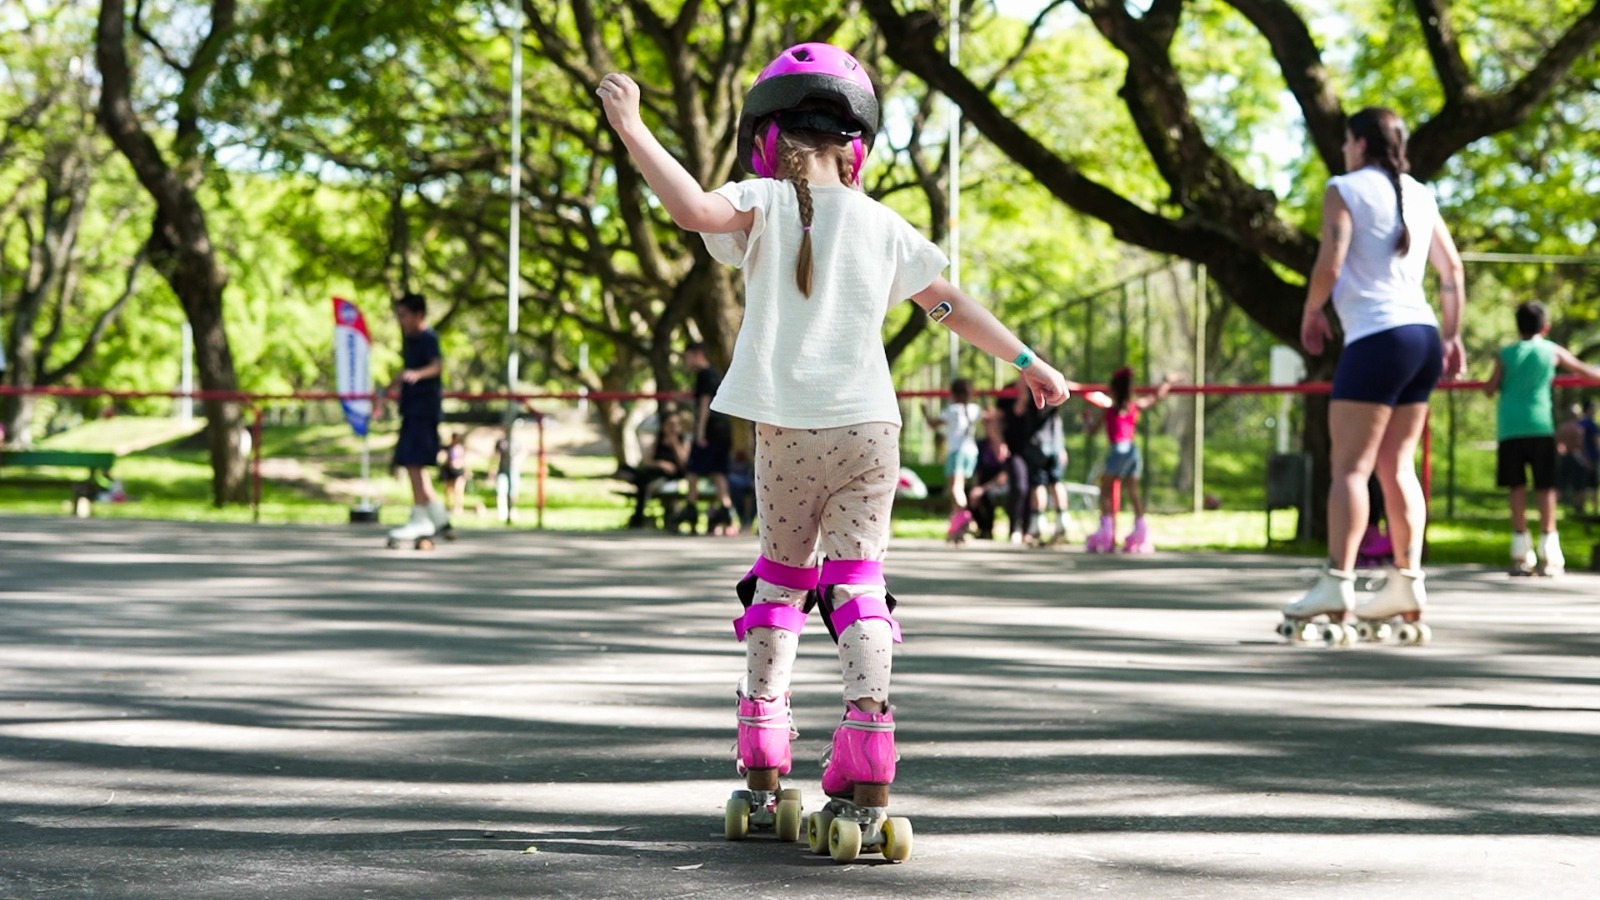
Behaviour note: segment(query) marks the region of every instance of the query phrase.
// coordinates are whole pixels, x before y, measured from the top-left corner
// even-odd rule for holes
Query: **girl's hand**
[[[641,123],[639,111],[640,91],[635,81],[625,73],[610,73],[603,78],[595,91],[600,98],[607,118],[614,130],[621,133]]]
[[[1322,307],[1314,308],[1307,307],[1303,314],[1301,326],[1301,338],[1303,346],[1311,355],[1319,355],[1323,352],[1326,340],[1333,336],[1332,328]]]
[[[1056,406],[1065,402],[1070,396],[1069,384],[1061,373],[1037,358],[1031,365],[1021,371],[1021,379],[1031,392],[1036,408],[1042,409],[1047,405]]]

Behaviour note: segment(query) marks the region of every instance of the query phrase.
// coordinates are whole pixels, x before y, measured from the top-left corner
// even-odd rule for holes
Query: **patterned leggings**
[[[796,429],[757,424],[755,474],[762,554],[775,562],[798,567],[815,567],[820,563],[819,552],[832,560],[883,560],[890,536],[890,516],[899,474],[899,425],[875,422],[828,429]],[[887,703],[893,642],[887,621],[863,618],[841,633],[838,646],[845,701],[867,698]],[[788,691],[798,647],[798,634],[765,627],[751,629],[747,637],[748,696],[773,700]],[[753,601],[803,607],[806,593],[759,581]],[[841,605],[856,597],[885,594],[882,586],[841,586],[836,592],[834,601]]]

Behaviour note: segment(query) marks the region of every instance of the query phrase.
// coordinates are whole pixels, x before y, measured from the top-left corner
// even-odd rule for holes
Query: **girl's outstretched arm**
[[[913,301],[979,350],[1009,362],[1017,360],[1026,352],[1031,356],[1031,350],[992,314],[988,309],[941,277],[912,297]],[[1028,386],[1037,407],[1062,404],[1070,395],[1070,390],[1079,387],[1076,383],[1067,381],[1060,373],[1041,359],[1032,357],[1032,362],[1019,371],[1022,381]]]
[[[600,98],[608,120],[671,218],[682,228],[701,233],[730,233],[750,230],[754,220],[754,211],[739,211],[724,197],[704,190],[683,166],[661,145],[641,119],[639,111],[639,87],[628,75],[613,72],[603,78],[596,91]]]
[[[1166,397],[1170,392],[1172,386],[1180,381],[1180,376],[1168,372],[1157,387],[1155,395],[1146,395],[1135,400],[1135,405],[1142,411],[1154,406]]]

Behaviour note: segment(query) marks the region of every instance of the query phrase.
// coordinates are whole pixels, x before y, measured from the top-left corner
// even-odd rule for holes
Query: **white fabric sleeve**
[[[895,261],[895,272],[890,299],[892,303],[909,298],[927,288],[949,266],[949,261],[943,251],[901,218],[894,243]]]
[[[711,192],[724,197],[739,211],[755,211],[754,220],[750,231],[712,234],[702,233],[703,240],[712,257],[718,261],[741,269],[748,257],[749,248],[765,229],[765,209],[767,197],[767,180],[762,179],[740,182],[728,182]]]

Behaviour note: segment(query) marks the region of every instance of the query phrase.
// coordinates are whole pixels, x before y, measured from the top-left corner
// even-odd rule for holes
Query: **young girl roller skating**
[[[889,307],[907,297],[980,349],[1014,363],[1038,404],[1064,402],[1067,383],[975,301],[939,277],[948,260],[898,215],[861,192],[858,177],[880,121],[873,84],[857,60],[837,47],[816,43],[790,47],[763,69],[745,100],[738,127],[738,160],[758,178],[704,191],[639,119],[639,87],[625,74],[607,74],[598,88],[607,118],[674,222],[702,234],[711,255],[744,271],[745,313],[728,370],[712,408],[757,423],[755,476],[762,553],[737,590],[746,610],[734,623],[735,636],[746,643],[746,670],[737,695],[738,767],[749,787],[729,801],[725,826],[729,839],[741,838],[752,825],[772,825],[781,839],[796,839],[800,826],[798,794],[780,790],[779,778],[791,771],[790,679],[800,634],[814,605],[838,645],[845,710],[822,771],[823,790],[836,800],[805,823],[812,848],[844,862],[870,846],[899,861],[910,855],[910,823],[886,817],[888,790],[895,776],[894,721],[889,696],[892,645],[900,636],[882,569],[899,466],[900,415],[879,335]]]
[[[950,384],[951,402],[937,419],[928,414],[929,419],[942,434],[947,448],[944,470],[952,505],[952,510],[946,538],[955,543],[963,541],[974,516],[969,507],[966,483],[975,473],[979,455],[977,436],[981,413],[979,405],[971,401],[972,384],[967,378],[956,378]]]
[[[1109,385],[1110,395],[1097,391],[1085,395],[1085,400],[1103,409],[1103,420],[1110,448],[1102,467],[1100,482],[1101,521],[1099,530],[1087,539],[1087,549],[1091,552],[1112,552],[1116,549],[1114,497],[1118,487],[1123,486],[1135,513],[1134,526],[1123,546],[1124,553],[1147,553],[1153,550],[1145,518],[1145,501],[1140,486],[1142,471],[1142,454],[1134,441],[1139,415],[1166,397],[1177,378],[1169,373],[1151,396],[1134,397],[1132,391],[1132,369],[1123,366],[1114,373]]]

